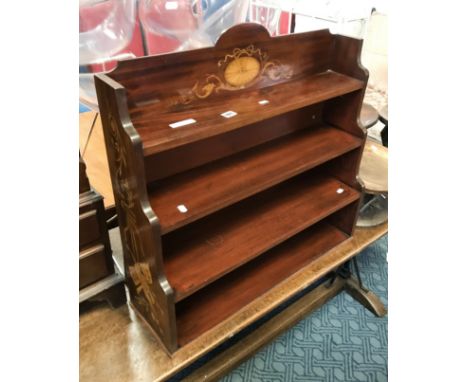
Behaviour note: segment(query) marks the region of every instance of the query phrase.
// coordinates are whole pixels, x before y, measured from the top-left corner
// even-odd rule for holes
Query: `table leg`
[[[385,126],[382,130],[381,133],[381,137],[383,146],[388,147],[388,124],[385,124]]]
[[[377,295],[370,291],[360,286],[360,284],[355,277],[351,277],[346,280],[344,286],[345,291],[351,295],[355,299],[371,312],[378,317],[382,317],[387,314],[387,310]]]
[[[382,317],[386,315],[387,311],[385,307],[376,294],[370,291],[364,286],[360,276],[358,265],[356,257],[352,258],[354,259],[348,261],[343,264],[332,274],[330,283],[326,284],[329,287],[338,280],[343,283],[343,289],[367,309],[377,316]],[[352,261],[358,278],[351,275],[351,263]]]

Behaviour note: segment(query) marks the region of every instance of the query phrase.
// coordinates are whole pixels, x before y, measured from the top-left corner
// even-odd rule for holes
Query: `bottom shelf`
[[[298,235],[269,251],[219,280],[202,289],[186,299],[176,304],[177,329],[179,346],[183,346],[230,316],[302,268],[320,257],[334,247],[348,238],[346,234],[325,222],[320,222]]]

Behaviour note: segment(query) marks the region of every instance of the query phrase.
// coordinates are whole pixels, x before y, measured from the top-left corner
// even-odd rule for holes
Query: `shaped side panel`
[[[125,88],[105,75],[96,75],[95,80],[111,176],[123,247],[127,284],[133,306],[144,318],[158,335],[167,349],[171,352],[177,349],[175,318],[174,293],[164,274],[162,256],[160,226],[157,218],[149,205],[145,184],[142,143],[128,116]]]

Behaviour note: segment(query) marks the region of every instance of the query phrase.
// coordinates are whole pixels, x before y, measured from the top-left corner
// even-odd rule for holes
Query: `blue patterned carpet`
[[[387,318],[376,318],[346,293],[342,293],[302,321],[222,379],[222,382],[274,382],[305,381],[309,382],[322,381],[387,381]],[[386,257],[388,241],[387,235],[357,256],[363,281],[366,286],[380,297],[387,307],[387,266]]]

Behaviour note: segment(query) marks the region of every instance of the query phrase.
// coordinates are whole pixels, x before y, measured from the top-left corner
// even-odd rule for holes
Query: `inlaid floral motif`
[[[115,119],[110,114],[108,117],[110,124],[110,134],[114,155],[116,175],[116,185],[115,190],[118,196],[119,204],[124,211],[124,216],[120,216],[119,223],[122,229],[123,239],[122,241],[127,253],[131,259],[131,263],[128,268],[130,278],[138,295],[137,301],[151,317],[156,324],[161,328],[160,318],[163,312],[157,303],[153,283],[151,271],[148,263],[144,261],[145,257],[141,247],[139,235],[139,227],[137,221],[137,195],[130,185],[128,176],[129,172],[126,149],[121,136],[121,132]]]

